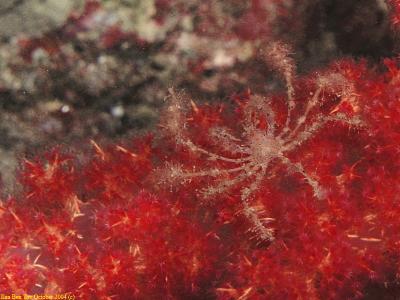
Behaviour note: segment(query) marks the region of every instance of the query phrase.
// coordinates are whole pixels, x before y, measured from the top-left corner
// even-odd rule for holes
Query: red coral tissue
[[[223,105],[200,105],[182,93],[171,89],[157,134],[122,145],[100,145],[92,141],[93,151],[79,156],[56,149],[42,159],[26,161],[21,177],[23,192],[3,202],[0,211],[0,290],[4,293],[49,294],[66,293],[80,299],[376,299],[391,299],[399,295],[400,253],[400,208],[399,204],[400,146],[400,91],[398,61],[385,60],[386,71],[380,73],[369,68],[366,63],[343,60],[325,69],[306,76],[298,76],[288,45],[278,42],[265,49],[262,55],[265,62],[280,75],[286,87],[286,93],[259,95],[247,92],[233,96],[231,102]]]

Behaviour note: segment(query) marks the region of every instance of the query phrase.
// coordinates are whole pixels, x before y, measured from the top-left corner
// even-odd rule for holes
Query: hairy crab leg
[[[358,127],[363,125],[362,121],[356,118],[349,118],[342,114],[336,114],[338,115],[325,117],[319,116],[318,119],[314,123],[309,126],[305,128],[305,130],[298,134],[298,135],[295,139],[289,140],[284,144],[283,151],[290,151],[296,148],[302,144],[314,135],[318,131],[322,129],[328,122],[341,122],[349,125]]]
[[[245,162],[249,162],[251,159],[249,157],[241,158],[230,158],[219,155],[206,150],[196,145],[192,142],[189,140],[182,140],[181,143],[186,146],[191,150],[194,152],[198,152],[206,155],[212,160],[217,160],[229,162],[239,164]]]
[[[273,136],[275,135],[276,127],[275,114],[270,105],[270,100],[268,100],[263,107],[263,112],[265,116],[268,123],[268,127],[267,132],[268,135]]]
[[[210,136],[214,138],[218,143],[218,144],[223,150],[236,154],[248,154],[248,149],[244,146],[237,144],[241,142],[243,142],[228,132],[228,130],[222,127],[217,127],[210,131]]]
[[[316,180],[309,176],[305,170],[304,169],[301,163],[294,163],[287,158],[283,156],[279,157],[283,162],[289,169],[302,174],[307,182],[312,188],[314,193],[314,196],[319,200],[323,200],[325,197],[325,192],[324,190]]]
[[[250,205],[249,200],[250,195],[256,191],[260,185],[262,180],[265,176],[267,168],[267,164],[261,166],[261,171],[258,172],[254,182],[252,182],[248,188],[244,188],[241,193],[241,200],[243,207],[243,212],[246,217],[252,224],[253,228],[251,229],[261,241],[274,241],[273,229],[267,227],[263,224],[262,220],[259,216],[257,210]]]
[[[253,176],[256,172],[254,166],[256,165],[252,164],[248,164],[242,167],[243,171],[240,175],[239,175],[232,179],[221,181],[217,184],[213,186],[210,186],[202,190],[202,195],[208,197],[213,196],[217,194],[220,194],[228,190],[233,186],[239,183],[249,177]]]
[[[318,88],[314,94],[312,98],[307,104],[306,109],[303,115],[297,121],[296,127],[291,131],[287,139],[292,139],[297,133],[300,127],[305,123],[310,112],[315,106],[317,104],[320,94],[322,90],[321,88]]]
[[[211,176],[209,177],[214,177],[218,176],[222,174],[227,174],[234,173],[242,171],[247,171],[248,167],[245,165],[240,167],[229,169],[212,169],[195,172],[191,172],[183,173],[181,177],[183,178],[202,177]]]
[[[285,71],[285,77],[287,88],[287,95],[288,99],[287,108],[287,115],[284,127],[279,135],[279,137],[281,137],[288,133],[290,130],[290,125],[292,112],[295,107],[294,94],[294,89],[292,83],[292,75],[288,73],[287,75]]]
[[[262,117],[263,115],[268,124],[267,134],[271,136],[275,134],[276,127],[275,114],[270,105],[270,99],[266,99],[260,96],[255,95],[250,98],[247,108],[246,106],[244,129],[254,127],[253,114],[257,114],[261,113]]]

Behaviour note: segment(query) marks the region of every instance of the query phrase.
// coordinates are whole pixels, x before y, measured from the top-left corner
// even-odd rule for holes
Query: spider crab
[[[278,42],[269,48],[265,56],[267,62],[285,78],[287,92],[287,112],[284,124],[278,124],[275,117],[275,112],[271,105],[271,100],[256,95],[251,96],[244,108],[244,119],[241,124],[242,132],[240,136],[236,136],[229,128],[221,127],[213,127],[209,133],[211,138],[217,141],[220,151],[211,151],[193,142],[184,132],[185,122],[183,112],[184,104],[181,96],[176,94],[174,90],[170,89],[171,104],[168,108],[169,115],[165,126],[175,134],[177,143],[193,153],[201,155],[208,160],[223,163],[226,167],[211,168],[198,171],[190,171],[184,170],[178,165],[168,164],[169,179],[187,181],[197,177],[207,177],[214,178],[214,183],[201,191],[202,196],[208,198],[227,192],[239,185],[243,186],[240,191],[240,198],[243,214],[252,225],[251,230],[260,242],[266,241],[270,242],[274,240],[274,230],[267,225],[275,219],[265,216],[263,209],[251,204],[251,198],[259,188],[262,182],[267,176],[273,162],[279,162],[285,166],[289,172],[301,174],[312,190],[315,198],[322,201],[326,196],[325,190],[318,181],[305,170],[301,162],[295,162],[288,158],[290,152],[294,151],[331,122],[338,122],[357,127],[364,125],[360,119],[336,112],[326,115],[314,112],[320,103],[323,92],[327,90],[333,91],[340,96],[355,96],[351,84],[341,75],[336,72],[316,78],[316,89],[306,103],[301,116],[297,119],[293,119],[293,112],[296,107],[295,94],[293,84],[294,64],[289,55],[287,46]],[[261,119],[266,120],[267,126],[263,127],[259,124]]]

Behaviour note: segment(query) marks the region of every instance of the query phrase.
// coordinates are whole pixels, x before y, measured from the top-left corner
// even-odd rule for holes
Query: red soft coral
[[[264,53],[266,61],[282,75],[287,87],[287,94],[278,93],[265,97],[248,92],[234,96],[231,105],[199,105],[172,90],[156,137],[137,139],[134,145],[101,146],[92,140],[93,153],[84,153],[85,159],[77,160],[73,153],[65,155],[58,149],[49,153],[44,160],[26,161],[21,177],[24,188],[17,198],[5,201],[0,209],[0,287],[4,293],[70,293],[81,299],[334,299],[367,297],[380,289],[390,294],[398,288],[400,210],[398,206],[400,164],[399,155],[399,70],[395,61],[385,60],[387,70],[383,75],[368,69],[366,63],[345,60],[309,76],[296,78],[294,64],[285,45],[278,43]]]

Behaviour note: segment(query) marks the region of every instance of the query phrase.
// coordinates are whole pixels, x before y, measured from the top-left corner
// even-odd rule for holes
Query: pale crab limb
[[[247,170],[246,166],[242,166],[240,167],[229,169],[214,169],[206,170],[195,172],[186,172],[182,173],[181,177],[184,178],[203,177],[209,176],[212,177],[216,177],[223,174],[228,174],[238,172],[245,170]]]
[[[322,90],[321,88],[318,88],[314,94],[311,100],[308,102],[304,113],[297,121],[296,127],[291,132],[288,137],[288,139],[292,139],[297,133],[297,132],[301,126],[305,123],[310,112],[315,106],[318,102],[319,97]]]
[[[320,130],[328,121],[328,120],[321,117],[319,117],[313,124],[307,127],[294,139],[288,140],[288,143],[284,145],[284,151],[290,151],[299,146],[310,138],[314,136],[316,132]]]
[[[267,133],[269,136],[273,136],[275,135],[276,127],[275,114],[270,105],[270,101],[268,100],[262,107],[262,111],[268,123],[268,126]]]
[[[248,127],[250,124],[254,125],[254,121],[252,118],[252,113],[262,113],[266,120],[268,124],[267,134],[273,136],[275,133],[276,128],[275,113],[272,109],[270,105],[270,99],[266,100],[266,99],[260,96],[255,95],[250,98],[248,106],[246,108],[246,116],[245,121],[246,119],[245,127]]]
[[[221,127],[217,127],[210,130],[210,137],[214,138],[215,142],[224,150],[235,154],[247,154],[247,148],[238,144],[238,143],[242,141],[231,134],[229,132],[226,128]]]
[[[192,142],[189,140],[182,140],[181,143],[186,146],[191,150],[194,152],[198,152],[204,154],[208,156],[210,160],[217,160],[229,162],[239,164],[241,163],[250,161],[250,157],[242,158],[230,158],[219,155],[206,150],[196,145]]]
[[[288,107],[290,111],[294,108],[295,104],[294,97],[295,94],[293,84],[293,74],[292,70],[288,69],[286,71],[285,69],[284,75],[286,83],[287,91],[288,103]]]
[[[325,197],[325,192],[324,190],[316,180],[310,177],[304,169],[301,163],[295,163],[291,162],[287,157],[281,156],[280,159],[286,164],[289,169],[302,174],[307,182],[312,188],[314,193],[314,196],[319,200],[323,200]]]
[[[341,122],[349,125],[356,126],[362,126],[362,121],[358,119],[354,118],[349,118],[342,114],[338,114],[334,116],[329,116],[325,117],[319,116],[315,122],[308,127],[306,127],[295,139],[289,140],[285,145],[284,143],[283,151],[290,151],[294,149],[299,146],[313,136],[329,122],[333,121],[334,122]]]
[[[220,169],[216,168],[212,169],[201,170],[196,172],[186,172],[180,165],[167,164],[164,170],[168,170],[167,177],[162,180],[167,182],[172,181],[181,181],[179,182],[189,181],[194,178],[199,177],[217,177],[221,175],[233,174],[234,173],[242,172],[243,173],[235,177],[235,179],[242,180],[240,176],[247,173],[247,172],[253,165],[249,164],[234,168]]]
[[[329,121],[337,121],[346,123],[350,125],[357,126],[362,126],[365,124],[359,119],[354,117],[350,118],[345,115],[346,114],[341,113],[337,113],[337,114],[330,116],[325,117],[326,120]]]
[[[234,142],[241,142],[241,140],[230,133],[228,129],[224,127],[213,127],[210,131],[212,135],[214,135],[217,137],[221,137],[221,138],[230,140]]]
[[[220,194],[227,191],[232,187],[237,184],[238,184],[247,178],[252,176],[256,172],[255,169],[251,169],[255,166],[251,164],[246,164],[248,165],[243,166],[243,172],[239,175],[232,179],[220,181],[217,185],[210,186],[202,190],[202,192],[203,196],[208,197],[213,196],[217,194]]]
[[[292,79],[293,79],[293,75],[291,70],[285,70],[284,75],[286,83],[287,91],[287,96],[288,100],[287,107],[287,115],[285,125],[281,132],[280,137],[287,133],[290,129],[289,127],[290,125],[292,112],[295,107],[294,95],[295,95]]]
[[[243,207],[243,212],[247,219],[251,222],[253,226],[252,230],[261,241],[274,241],[273,229],[265,227],[257,212],[258,211],[249,204],[249,198],[259,187],[263,178],[264,178],[267,169],[267,165],[261,165],[261,171],[258,172],[256,177],[254,181],[250,185],[248,188],[244,188],[241,193],[241,200]],[[273,219],[268,218],[267,222]]]

